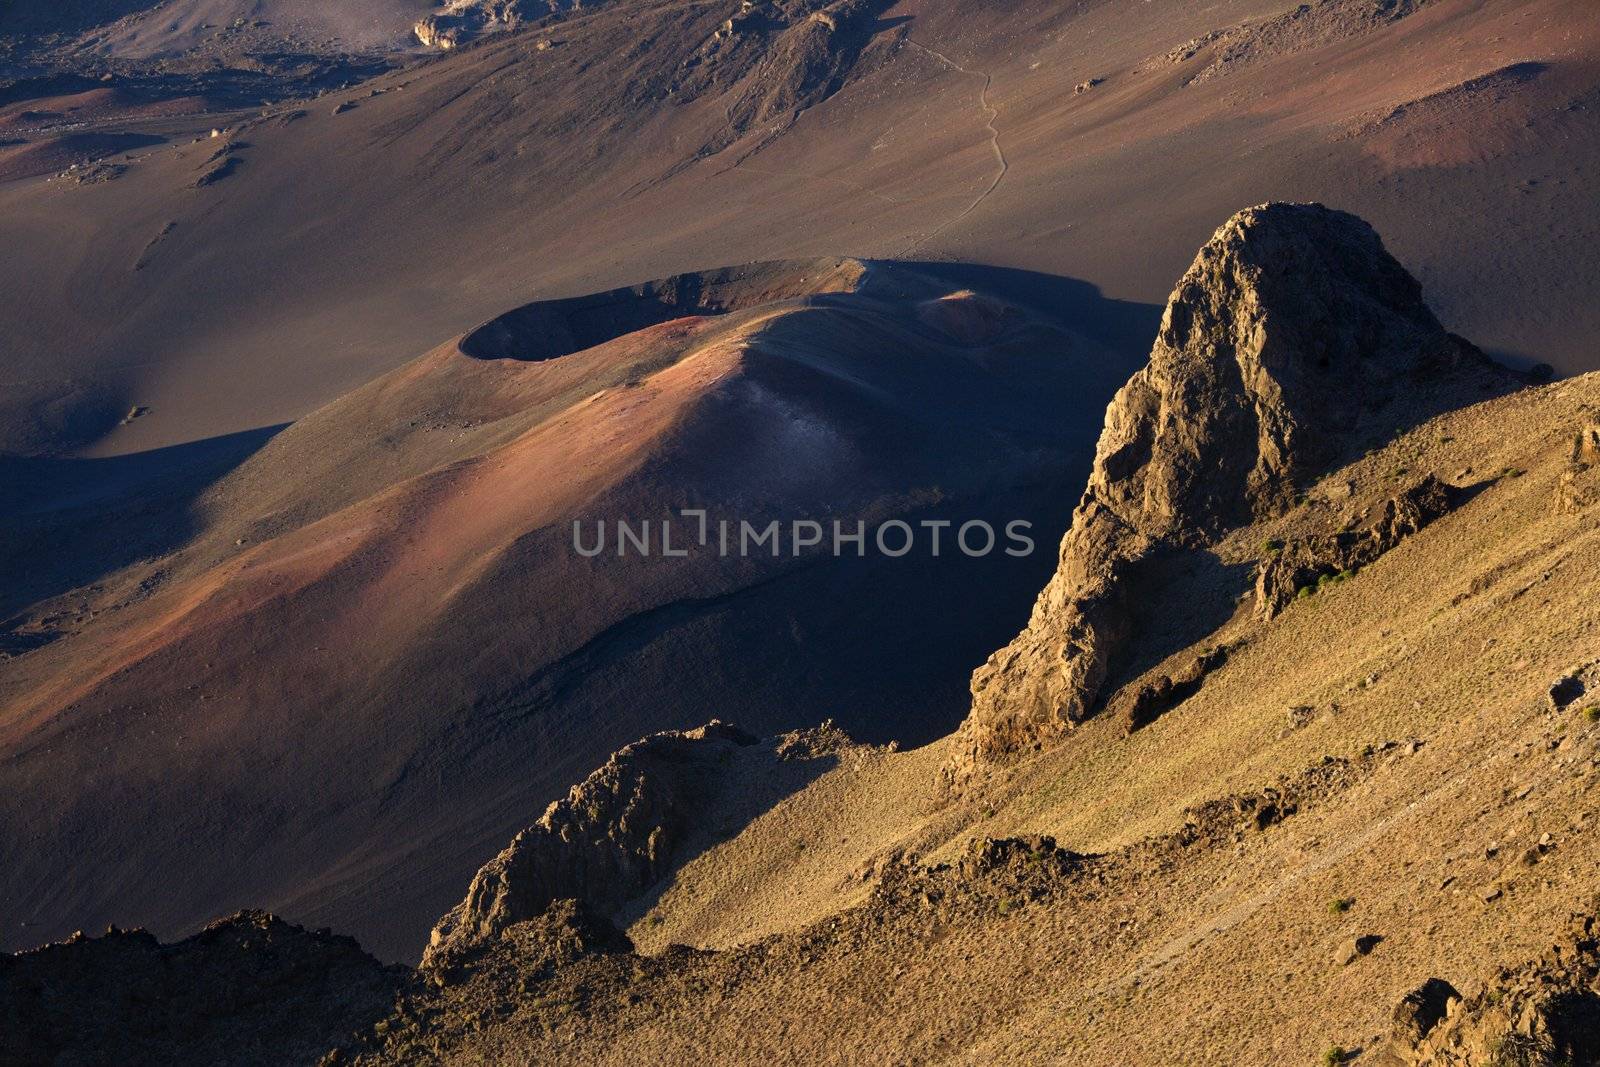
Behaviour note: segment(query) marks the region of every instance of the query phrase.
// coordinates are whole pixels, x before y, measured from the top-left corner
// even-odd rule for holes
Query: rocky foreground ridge
[[[395,995],[409,979],[406,967],[385,967],[361,950],[354,939],[303,929],[256,910],[217,920],[192,938],[164,945],[146,931],[111,928],[99,938],[79,934],[65,942],[14,955],[0,954],[0,1064],[309,1063],[390,1012]]]
[[[539,822],[516,836],[508,847],[477,872],[464,900],[434,927],[422,966],[439,967],[500,936],[511,925],[541,916],[556,901],[568,901],[590,914],[610,914],[657,882],[668,872],[692,820],[708,806],[722,766],[741,748],[755,745],[758,739],[726,724],[716,721],[692,731],[660,733],[623,748],[562,800],[552,803]]]

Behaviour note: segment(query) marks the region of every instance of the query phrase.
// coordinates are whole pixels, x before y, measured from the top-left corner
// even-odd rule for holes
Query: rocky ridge
[[[309,1062],[390,1012],[395,994],[407,979],[407,968],[385,967],[361,950],[353,939],[291,925],[261,911],[246,911],[215,922],[191,938],[163,945],[147,931],[111,928],[100,938],[79,934],[65,942],[14,955],[0,954],[0,1063],[130,1063]]]
[[[734,749],[754,745],[757,739],[732,726],[716,721],[694,730],[657,734],[623,748],[561,800],[552,803],[543,816],[475,874],[464,900],[435,926],[422,966],[440,966],[494,939],[513,924],[538,917],[555,901],[574,901],[585,910],[606,915],[647,888],[664,874],[696,810],[702,807],[717,767],[731,759]]]
[[[1028,1016],[1011,1011],[994,992],[1042,985],[1041,976],[1103,968],[1069,992],[1108,1015],[1083,1014],[1088,1031],[1103,1031],[1140,999],[1149,999],[1161,1009],[1190,974],[1160,975],[1179,955],[1206,956],[1212,968],[1226,931],[1257,906],[1278,926],[1241,930],[1239,936],[1284,962],[1288,944],[1314,945],[1314,957],[1326,966],[1327,948],[1343,936],[1330,968],[1352,977],[1366,969],[1365,994],[1381,1007],[1393,993],[1372,994],[1401,945],[1415,953],[1426,938],[1406,929],[1422,906],[1437,920],[1517,903],[1521,910],[1499,921],[1508,928],[1528,917],[1530,930],[1543,930],[1540,914],[1518,900],[1518,893],[1556,895],[1593,865],[1579,844],[1591,829],[1584,790],[1593,788],[1595,723],[1600,716],[1590,697],[1600,686],[1589,654],[1581,660],[1566,659],[1560,675],[1541,675],[1532,699],[1536,730],[1521,739],[1501,720],[1452,712],[1438,734],[1358,746],[1379,724],[1355,711],[1340,713],[1341,729],[1316,735],[1335,712],[1309,726],[1312,708],[1291,708],[1291,748],[1302,742],[1351,747],[1360,754],[1301,762],[1299,774],[1281,775],[1266,788],[1247,787],[1186,807],[1174,828],[1122,845],[1082,844],[1077,829],[1055,835],[979,823],[974,804],[943,806],[939,826],[899,845],[862,880],[874,882],[863,900],[805,927],[714,950],[672,944],[656,955],[639,954],[613,924],[619,906],[668,876],[687,857],[735,832],[739,818],[725,819],[735,798],[722,779],[759,793],[752,770],[768,776],[850,752],[850,741],[829,725],[761,745],[735,728],[714,722],[698,730],[656,735],[623,749],[480,871],[466,899],[442,921],[427,962],[383,1018],[322,1003],[324,973],[365,990],[370,969],[351,942],[327,951],[328,967],[296,965],[281,984],[275,963],[237,976],[227,950],[211,963],[226,995],[222,1003],[177,988],[173,1000],[229,1021],[239,1002],[253,1006],[260,997],[287,1001],[305,1017],[328,1020],[316,1039],[290,1046],[255,1045],[233,1050],[241,1061],[278,1062],[340,1045],[363,1062],[450,1062],[464,1059],[548,1061],[588,1054],[597,1062],[623,1062],[642,1045],[651,1049],[651,1062],[668,1062],[679,1049],[648,1044],[675,1025],[682,1040],[705,1044],[708,1060],[749,1063],[753,1050],[791,1047],[790,1023],[780,1017],[782,1036],[763,1035],[744,1025],[751,1012],[817,1012],[812,1028],[827,1030],[854,1008],[865,1027],[941,1025],[964,1012],[974,1030],[886,1035],[880,1048],[919,1039],[914,1056],[931,1047],[978,1049],[998,1033],[1027,1025]],[[1201,489],[1182,479],[1183,454],[1160,456],[1165,471],[1144,471],[1135,506],[1129,484],[1107,485],[1102,499],[1085,502],[1139,520],[1152,495],[1176,504],[1148,521],[1156,548],[1136,562],[1154,565],[1172,553],[1208,553],[1271,533],[1275,543],[1256,568],[1255,635],[1270,642],[1276,626],[1304,625],[1310,607],[1296,608],[1281,622],[1268,624],[1284,591],[1328,576],[1326,568],[1351,562],[1362,554],[1387,551],[1441,521],[1450,510],[1482,511],[1464,506],[1474,494],[1431,475],[1403,481],[1406,440],[1307,490],[1304,480],[1319,467],[1299,467],[1290,448],[1277,451],[1283,462],[1237,463],[1245,487],[1211,484]],[[1396,1012],[1390,1062],[1434,1065],[1579,1064],[1594,1061],[1593,1037],[1600,1029],[1596,1014],[1595,920],[1591,909],[1572,925],[1571,936],[1533,964],[1498,971],[1483,992],[1464,996],[1443,979],[1431,979],[1406,996]],[[1517,599],[1565,567],[1582,574],[1592,563],[1592,556],[1561,554],[1583,552],[1581,523],[1561,521],[1568,510],[1549,506],[1551,488],[1592,469],[1594,433],[1587,422],[1574,440],[1570,409],[1592,414],[1592,406],[1572,401],[1542,438],[1542,462],[1527,452],[1495,457],[1494,469],[1513,458],[1542,466],[1528,478],[1510,468],[1478,484],[1487,505],[1512,489],[1537,500],[1532,509],[1554,539],[1553,556],[1521,561],[1534,576],[1513,575],[1500,585],[1487,560],[1465,563],[1477,572],[1451,573],[1446,581],[1467,590],[1451,601],[1446,588],[1422,606],[1469,603],[1469,611],[1484,612],[1490,597]],[[73,967],[39,968],[37,960],[70,961],[88,945],[108,943],[136,958],[174,953],[191,942],[161,948],[147,935],[118,933],[99,940],[81,939],[34,953],[0,958],[0,1020],[27,1012],[42,994],[81,1011],[104,1012],[110,1026],[122,1025],[120,1012],[139,1007],[150,977],[135,968],[106,968],[108,991],[98,1002],[78,999],[96,978]],[[1502,381],[1464,343],[1445,337],[1445,355],[1421,365],[1396,357],[1401,370],[1387,377],[1370,369],[1352,377],[1410,406],[1404,416],[1382,402],[1356,408],[1349,427],[1320,453],[1313,435],[1310,454],[1339,456],[1390,436],[1397,422]],[[1401,857],[1375,846],[1339,853],[1357,841],[1319,839],[1344,832],[1323,819],[1342,805],[1371,801],[1372,790],[1393,790],[1375,806],[1382,817],[1359,822],[1375,832],[1408,810],[1421,810],[1424,823],[1454,821],[1462,812],[1499,813],[1499,824],[1437,827],[1441,841],[1407,853],[1396,838],[1416,835],[1415,826],[1391,826],[1386,841]],[[1176,690],[1206,681],[1209,673],[1230,671],[1256,651],[1248,645],[1230,643],[1201,649],[1190,646],[1171,657],[1182,664],[1148,703],[1129,712],[1136,726],[1161,713],[1160,702],[1183,698]],[[1406,880],[1407,903],[1381,922],[1377,902],[1346,896],[1356,857],[1378,853],[1383,884]],[[268,917],[248,913],[217,928],[246,932],[240,939],[272,961],[271,943],[258,947],[250,930],[284,931],[283,944],[345,942],[284,927]],[[1501,844],[1507,825],[1520,835],[1535,827],[1535,817],[1572,820],[1552,833],[1529,837],[1529,850],[1488,887],[1485,864],[1504,865]],[[1484,793],[1451,796],[1429,809],[1434,796],[1460,787],[1462,741],[1488,749]],[[1534,658],[1550,653],[1530,648],[1508,653],[1505,673],[1492,682],[1493,692],[1522,692]],[[1574,646],[1592,639],[1593,620],[1566,608],[1523,610],[1531,620],[1556,619]],[[967,976],[953,980],[957,958],[1002,968],[1020,963],[1029,970],[991,971],[970,1005],[962,1003]],[[1431,649],[1451,639],[1452,626],[1467,627],[1442,606],[1428,615],[1428,629],[1418,644]],[[207,1031],[190,1020],[174,1048],[164,1061],[209,1051]],[[1108,732],[1095,735],[1099,722],[1072,740],[1113,748],[1143,745],[1151,734],[1131,739]],[[1292,897],[1295,881],[1316,877],[1324,855],[1336,899],[1312,896],[1329,890],[1320,887]],[[1488,420],[1496,430],[1530,423],[1537,399],[1509,398],[1526,404],[1508,424],[1502,407]],[[1480,639],[1484,631],[1509,636],[1498,616],[1470,635],[1475,658],[1489,653],[1496,641]],[[29,1049],[54,1053],[73,1039],[63,1023]],[[1212,908],[1213,895],[1238,878],[1235,908]],[[1449,701],[1465,708],[1481,700],[1482,690],[1451,691]],[[924,994],[925,1014],[903,1011],[897,996]],[[1239,421],[1264,420],[1263,407],[1282,420],[1282,413],[1262,400]],[[1459,530],[1443,529],[1436,544],[1447,551],[1460,545]],[[1059,755],[1057,765],[1095,755],[1086,744]],[[1243,532],[1231,526],[1259,515],[1279,517]],[[791,840],[792,826],[779,835],[783,846],[809,848],[820,842]],[[1485,437],[1459,447],[1479,464]],[[1421,794],[1395,790],[1401,776],[1423,784]],[[1154,568],[1121,572],[1152,587]],[[1379,490],[1368,477],[1377,467],[1394,472]],[[1235,444],[1239,438],[1212,428],[1204,440]],[[1420,972],[1459,975],[1474,972],[1435,964]],[[1190,456],[1194,482],[1204,481],[1204,459]],[[117,1038],[95,1030],[96,1048],[114,1048]],[[1274,362],[1278,399],[1295,391],[1279,383],[1285,368]],[[1377,673],[1348,686],[1352,694],[1377,684]],[[1330,515],[1328,497],[1350,505],[1341,518]],[[808,990],[820,991],[821,1008],[797,1000]],[[1301,999],[1293,1007],[1313,1020],[1317,1008]],[[1340,1016],[1338,1037],[1347,1039],[1355,1024]],[[1039,1002],[1050,1019],[1059,1018],[1060,1003]],[[1188,442],[1199,437],[1192,427],[1169,432]],[[1434,442],[1454,441],[1435,426],[1426,435]],[[843,1048],[855,1050],[860,1034],[842,1034]],[[1017,1045],[1041,1060],[1050,1054],[1036,1045]],[[1346,1052],[1334,1045],[1326,1062],[1345,1062]],[[1317,498],[1279,515],[1300,494]],[[1472,897],[1443,896],[1460,891],[1463,879],[1471,884]],[[395,988],[379,981],[373,1004]],[[1135,944],[1145,961],[1126,969]],[[739,879],[762,877],[747,865],[738,870]],[[1173,403],[1185,397],[1187,385],[1172,386]],[[771,806],[764,794],[749,802],[755,810]],[[1355,597],[1324,610],[1356,609]],[[1168,913],[1197,906],[1181,923]],[[211,945],[231,946],[230,936],[213,935]],[[1412,619],[1405,640],[1425,632]],[[744,774],[736,779],[723,771],[738,762]],[[1277,337],[1280,322],[1255,330]],[[1354,501],[1354,485],[1360,483],[1365,508]],[[1194,715],[1178,727],[1198,733]],[[1272,873],[1251,880],[1252,864]],[[1172,736],[1161,723],[1154,744]],[[1069,838],[1091,853],[1058,845]],[[1279,879],[1285,861],[1300,868]],[[1276,358],[1283,351],[1265,343],[1261,348]],[[1247,717],[1261,710],[1253,705],[1240,712]],[[944,859],[920,855],[926,846]],[[1275,977],[1270,996],[1282,997]],[[1441,770],[1458,780],[1440,783]],[[1291,439],[1302,443],[1315,427]],[[1454,684],[1470,681],[1466,668]],[[1562,386],[1541,394],[1555,399]],[[257,1025],[252,1014],[242,1031]]]
[[[1496,386],[1504,377],[1473,346],[1446,332],[1422,300],[1421,287],[1384,248],[1376,233],[1359,218],[1318,205],[1279,203],[1248,209],[1228,220],[1200,252],[1167,304],[1149,364],[1131,379],[1110,404],[1089,483],[1061,546],[1059,569],[1038,599],[1026,630],[973,674],[973,711],[955,738],[947,777],[957,784],[969,779],[983,763],[1041,746],[1093,713],[1134,634],[1132,588],[1146,601],[1160,601],[1164,562],[1176,554],[1205,553],[1233,528],[1284,512],[1308,478],[1392,435],[1394,431]]]
[[[1411,16],[1429,5],[1432,0],[1314,0],[1294,5],[1277,14],[1224,29],[1216,30],[1190,41],[1164,55],[1167,63],[1183,63],[1206,51],[1210,57],[1206,65],[1188,79],[1188,83],[1201,82],[1235,72],[1245,66],[1355,38]]]

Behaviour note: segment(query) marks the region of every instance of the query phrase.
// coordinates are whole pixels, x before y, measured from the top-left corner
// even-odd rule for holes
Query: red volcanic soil
[[[25,631],[55,638],[2,666],[1,779],[18,802],[0,813],[5,838],[26,845],[0,875],[9,943],[24,944],[120,916],[179,930],[246,899],[355,933],[386,956],[414,957],[431,923],[485,853],[598,759],[630,738],[717,712],[770,732],[832,714],[861,737],[922,739],[952,727],[966,708],[966,674],[1013,622],[1054,561],[1048,547],[1026,559],[920,550],[909,558],[698,552],[676,559],[615,554],[586,559],[572,550],[573,522],[656,520],[688,507],[737,521],[936,519],[1030,519],[1054,531],[1072,496],[1063,479],[1087,461],[1102,404],[1129,366],[1068,328],[1053,310],[892,265],[833,260],[719,271],[512,312],[354,392],[290,427],[184,507],[150,501],[142,484],[83,501],[41,489],[8,530],[35,550],[11,575],[41,597],[52,563],[108,557],[104,532],[160,548],[82,589],[37,601]]]

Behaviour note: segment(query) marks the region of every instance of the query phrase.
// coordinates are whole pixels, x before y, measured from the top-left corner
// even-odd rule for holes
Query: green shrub
[[[1600,705],[1590,705],[1583,709],[1582,713],[1585,720],[1590,723],[1600,722]]]
[[[1344,897],[1336,897],[1329,901],[1328,906],[1328,910],[1331,914],[1338,915],[1348,912],[1353,906],[1355,902],[1354,898]]]
[[[1320,1062],[1326,1067],[1330,1067],[1346,1062],[1349,1054],[1342,1046],[1334,1045],[1326,1049]]]

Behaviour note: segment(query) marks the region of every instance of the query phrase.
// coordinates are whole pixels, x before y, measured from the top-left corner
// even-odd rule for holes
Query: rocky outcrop
[[[798,114],[835,94],[850,76],[875,33],[876,14],[889,5],[883,0],[746,0],[683,64],[669,90],[680,100],[708,93],[732,92],[726,108],[726,125],[700,151],[711,155],[750,134],[763,133],[769,136],[787,126]]]
[[[1591,423],[1578,433],[1572,442],[1567,469],[1559,477],[1556,493],[1556,508],[1559,513],[1575,514],[1600,502],[1600,423]]]
[[[1208,675],[1226,662],[1230,650],[1226,645],[1205,649],[1189,658],[1171,674],[1158,674],[1151,680],[1136,687],[1127,687],[1119,697],[1112,711],[1123,723],[1126,732],[1131,733],[1147,725],[1199,691]]]
[[[1038,599],[1026,630],[974,673],[972,711],[956,738],[947,777],[959,783],[987,760],[1039,746],[1091,713],[1133,626],[1128,589],[1163,552],[1203,549],[1240,524],[1276,514],[1292,502],[1298,484],[1408,423],[1460,402],[1449,387],[1471,379],[1485,385],[1496,375],[1479,351],[1445,331],[1423,302],[1420,286],[1386,250],[1371,227],[1352,215],[1311,204],[1273,204],[1242,211],[1226,222],[1204,246],[1168,302],[1149,364],[1128,382],[1109,406],[1090,481],[1061,547],[1058,571]]]
[[[1311,0],[1290,6],[1278,14],[1210,33],[1166,54],[1168,62],[1184,62],[1213,45],[1210,61],[1187,80],[1192,83],[1226,75],[1260,62],[1317,49],[1365,35],[1406,18],[1427,6],[1433,0]]]
[[[361,950],[354,940],[287,924],[263,912],[249,911],[215,922],[195,936],[173,944],[161,944],[149,932],[112,929],[99,938],[79,934],[65,942],[14,955],[0,955],[0,1064],[188,1063],[277,1064],[312,1061],[386,1015],[404,979],[404,969],[385,967]]]
[[[1535,961],[1516,968],[1503,968],[1474,996],[1462,997],[1449,983],[1433,977],[1396,1007],[1391,1035],[1377,1062],[1397,1067],[1501,1067],[1600,1063],[1600,920],[1589,914],[1574,917],[1568,935]]]
[[[1373,562],[1408,537],[1449,512],[1456,505],[1461,493],[1430,474],[1383,502],[1376,517],[1362,528],[1300,538],[1271,546],[1268,556],[1258,566],[1255,590],[1255,611],[1258,618],[1271,620],[1298,596],[1311,594],[1322,584],[1341,580]]]
[[[477,872],[463,901],[442,918],[432,933],[422,966],[438,967],[500,937],[512,925],[540,917],[555,901],[572,901],[587,914],[608,915],[663,877],[690,825],[703,808],[710,781],[736,749],[755,744],[756,739],[733,726],[715,721],[696,730],[657,734],[621,749],[566,797],[551,804],[537,824],[518,834],[510,845]]]
[[[552,901],[537,917],[510,924],[500,935],[501,945],[517,956],[524,970],[545,976],[588,956],[603,953],[631,952],[633,943],[605,917],[597,915],[575,899]]]
[[[587,5],[581,0],[449,0],[443,10],[423,17],[413,26],[413,35],[425,47],[448,51],[482,34],[514,29],[528,22],[569,11],[580,11],[586,7],[600,7],[605,0],[591,0]]]
[[[1547,695],[1551,710],[1559,713],[1568,709],[1593,692],[1600,691],[1600,659],[1572,669],[1561,676],[1550,687]]]

